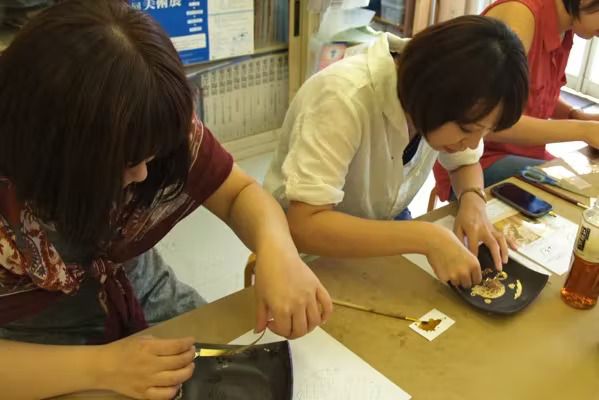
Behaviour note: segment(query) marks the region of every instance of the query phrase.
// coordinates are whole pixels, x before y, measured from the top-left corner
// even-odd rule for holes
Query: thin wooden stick
[[[538,188],[544,191],[560,198],[575,205],[584,209],[590,208],[577,200],[571,197],[561,193],[553,189],[539,183],[533,182],[526,179],[519,175],[514,175],[514,177],[522,181]]]
[[[413,322],[422,322],[415,318],[408,317],[402,314],[396,313],[381,312],[375,309],[343,301],[334,299],[333,304],[345,307],[362,311],[368,312],[379,315],[405,320]]]

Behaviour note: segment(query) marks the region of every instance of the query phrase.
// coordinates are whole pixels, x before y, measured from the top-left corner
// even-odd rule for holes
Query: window
[[[587,40],[574,36],[574,44],[570,54],[569,61],[566,69],[566,73],[568,82],[567,86],[572,89],[576,90],[588,95],[599,98],[599,40],[595,38]]]

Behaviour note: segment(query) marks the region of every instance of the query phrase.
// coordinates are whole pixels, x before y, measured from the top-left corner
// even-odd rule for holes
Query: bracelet
[[[475,193],[486,203],[488,202],[486,194],[483,189],[476,187],[469,187],[471,188],[467,188],[462,191],[458,198],[458,202],[461,202],[461,197],[462,199],[463,195],[470,192]]]

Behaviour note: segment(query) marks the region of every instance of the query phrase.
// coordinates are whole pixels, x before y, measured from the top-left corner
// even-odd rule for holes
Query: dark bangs
[[[487,63],[483,67],[487,73],[479,80],[475,80],[478,85],[464,84],[463,89],[466,95],[462,103],[458,102],[450,112],[456,117],[455,122],[461,125],[467,125],[475,123],[488,116],[495,108],[499,107],[498,117],[493,126],[493,131],[499,131],[511,128],[520,118],[527,104],[528,92],[528,73],[527,65],[507,62],[507,57],[498,43],[494,47],[496,54],[495,60],[499,63]],[[475,99],[473,104],[471,99]]]
[[[581,5],[582,1],[580,0],[562,0],[565,8],[568,13],[576,18],[579,18],[581,12],[591,13],[599,11],[599,0],[592,0],[583,6]]]
[[[140,53],[144,55],[151,67],[140,72],[144,78],[134,75],[130,77],[141,88],[128,92],[132,96],[128,101],[137,105],[130,122],[131,130],[125,133],[125,140],[127,167],[135,165],[151,157],[155,157],[148,165],[148,178],[143,182],[134,185],[137,205],[148,206],[157,201],[168,201],[180,194],[185,185],[190,167],[190,148],[189,144],[193,115],[193,96],[178,55],[170,39],[164,34],[156,35],[151,42],[144,41],[144,27],[150,24],[155,24],[147,14],[138,13],[139,25],[130,26],[129,32]],[[146,94],[139,99],[134,96],[142,90]],[[143,36],[136,41],[136,35]]]
[[[122,207],[124,197],[123,176],[126,169],[150,157],[156,157],[148,166],[148,179],[132,187],[135,206],[148,206],[154,202],[170,199],[179,194],[185,185],[190,165],[189,140],[193,111],[193,99],[179,57],[169,38],[147,14],[133,9],[121,0],[66,0],[44,11],[30,21],[0,57],[0,175],[4,175],[15,185],[19,200],[31,204],[36,214],[45,221],[54,224],[61,236],[71,244],[93,250],[114,233],[110,216]]]
[[[494,127],[496,131],[506,129],[518,121],[527,103],[528,89],[528,64],[526,54],[518,37],[502,23],[492,18],[477,16],[463,16],[428,28],[417,35],[409,42],[401,56],[398,69],[398,94],[403,107],[417,131],[425,135],[450,122],[467,125],[481,120],[499,105],[500,113]]]
[[[155,95],[161,91],[149,91],[154,94],[141,102],[146,115],[139,115],[136,120],[130,125],[135,128],[128,132],[129,138],[126,144],[127,163],[125,168],[137,165],[147,159],[153,157],[152,161],[147,164],[148,174],[146,180],[140,183],[132,184],[132,188],[135,194],[135,206],[148,207],[154,203],[172,200],[182,192],[186,183],[190,167],[190,137],[192,117],[191,95],[187,96],[187,89],[167,94],[160,96]]]

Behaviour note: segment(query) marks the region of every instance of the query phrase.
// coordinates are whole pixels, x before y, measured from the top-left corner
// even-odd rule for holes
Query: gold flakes
[[[522,285],[519,279],[516,282],[516,292],[514,296],[514,299],[516,299],[520,297],[522,292]]]

